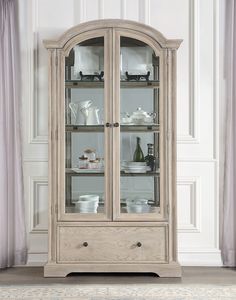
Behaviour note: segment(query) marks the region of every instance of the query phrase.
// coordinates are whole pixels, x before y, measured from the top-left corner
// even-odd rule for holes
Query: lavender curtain
[[[225,90],[223,102],[224,102],[225,112],[222,126],[224,130],[222,143],[223,147],[223,164],[221,170],[223,175],[222,196],[222,217],[221,240],[222,259],[225,266],[236,266],[236,1],[232,0],[225,0],[225,50],[224,48],[225,55],[224,65],[225,77]]]
[[[26,261],[26,237],[24,219],[24,206],[23,189],[21,137],[20,103],[21,97],[20,54],[18,24],[18,9],[16,0],[0,0],[0,268],[11,267],[9,266],[24,264]]]

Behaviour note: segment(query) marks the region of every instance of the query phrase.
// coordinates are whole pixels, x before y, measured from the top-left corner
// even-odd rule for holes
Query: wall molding
[[[188,186],[190,190],[190,209],[189,213],[190,217],[190,223],[186,224],[187,223],[179,223],[178,226],[178,232],[181,233],[200,233],[201,231],[201,196],[200,198],[201,192],[201,177],[197,176],[198,177],[178,177],[177,182],[177,187],[180,186]]]
[[[30,176],[29,181],[29,189],[30,201],[29,220],[29,224],[30,228],[29,229],[29,233],[47,233],[48,229],[41,225],[40,223],[40,219],[39,212],[40,214],[39,208],[39,204],[41,200],[40,198],[39,200],[39,191],[41,187],[49,186],[48,185],[48,178],[44,176]]]
[[[220,0],[215,0],[217,1],[213,1],[214,14],[213,23],[214,34],[213,35],[213,41],[214,45],[213,50],[214,51],[213,55],[214,61],[213,68],[213,72],[214,76],[213,81],[214,91],[213,89],[214,108],[213,121],[214,123],[213,128],[214,132],[213,147],[213,156],[216,161],[215,168],[215,193],[216,197],[215,206],[215,222],[216,226],[215,231],[215,246],[219,249],[220,223],[220,172],[219,168],[220,156],[220,137],[219,139],[220,133],[220,108],[219,110],[220,104],[220,85],[221,81],[220,70],[220,37]]]
[[[199,17],[199,1],[193,0],[189,0],[189,23],[190,27],[189,36],[189,70],[190,85],[189,100],[189,123],[188,134],[184,135],[177,135],[177,143],[190,144],[200,144],[199,138],[200,140],[199,133],[199,104],[198,106],[199,100],[199,95],[198,91],[199,81],[200,76],[199,73],[199,28],[200,24]]]
[[[28,47],[29,63],[29,75],[28,73],[29,78],[28,83],[29,81],[29,124],[28,128],[29,132],[28,137],[28,144],[48,144],[48,135],[44,135],[40,134],[38,119],[39,114],[38,112],[39,102],[39,98],[38,79],[36,70],[40,69],[39,68],[39,29],[38,31],[39,25],[38,15],[39,13],[39,0],[32,0],[30,4],[31,14],[32,15],[28,16],[30,26],[28,26],[28,43],[29,49]]]
[[[120,0],[120,6],[121,4],[120,13],[121,11],[120,18],[122,19],[126,19],[127,14],[127,10],[126,8],[127,4],[127,0]]]
[[[98,16],[99,14],[99,19],[103,19],[105,14],[104,13],[105,8],[104,1],[105,0],[99,0],[99,9]]]
[[[150,0],[139,0],[139,22],[144,23],[148,25],[150,25]]]

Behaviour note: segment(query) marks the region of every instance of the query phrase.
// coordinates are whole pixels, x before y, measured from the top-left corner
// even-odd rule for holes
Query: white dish
[[[100,169],[84,169],[74,168],[71,170],[77,173],[100,173],[104,172],[104,168]]]
[[[148,170],[147,166],[142,167],[142,166],[138,167],[125,167],[124,170],[125,173],[146,173],[147,169]]]
[[[146,167],[146,162],[139,162],[127,161],[126,164],[126,166],[131,167]]]
[[[133,171],[138,170],[145,170],[143,171],[147,170],[147,167],[126,167],[127,170],[135,170]]]
[[[79,210],[76,212],[81,213],[97,213],[97,209],[93,210]]]

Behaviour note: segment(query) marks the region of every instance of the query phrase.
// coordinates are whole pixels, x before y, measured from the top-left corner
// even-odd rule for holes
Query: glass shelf
[[[72,80],[66,80],[65,83],[65,88],[104,88],[104,81],[90,81]],[[121,88],[155,88],[159,87],[159,81],[152,80],[148,81],[131,81],[122,80],[120,83]]]
[[[120,128],[121,130],[121,132],[147,132],[145,131],[151,132],[149,131],[155,132],[159,132],[160,130],[160,126],[157,124],[153,124],[137,125],[133,125],[121,124]],[[103,132],[104,130],[104,125],[66,125],[65,127],[65,131],[68,132]]]
[[[71,176],[104,176],[104,172],[100,171],[101,170],[96,171],[95,169],[90,169],[92,170],[87,169],[84,171],[83,169],[79,169],[76,171],[72,168],[67,168],[66,171],[66,175]],[[155,176],[155,177],[160,175],[160,170],[153,172],[137,173],[127,173],[123,171],[120,172],[120,175],[125,177],[126,176],[132,176],[136,177],[143,176]]]

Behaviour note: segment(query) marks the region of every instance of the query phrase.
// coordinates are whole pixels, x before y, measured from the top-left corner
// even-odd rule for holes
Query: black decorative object
[[[132,81],[132,80],[136,81],[140,81],[142,79],[146,79],[144,80],[149,81],[150,71],[147,72],[147,74],[136,74],[138,75],[132,74],[133,75],[129,74],[128,74],[127,70],[125,73],[127,80],[128,81]]]
[[[81,70],[79,73],[81,78],[81,81],[95,81],[93,80],[98,79],[99,81],[103,81],[104,71],[100,71],[102,72],[99,74],[83,74]]]

